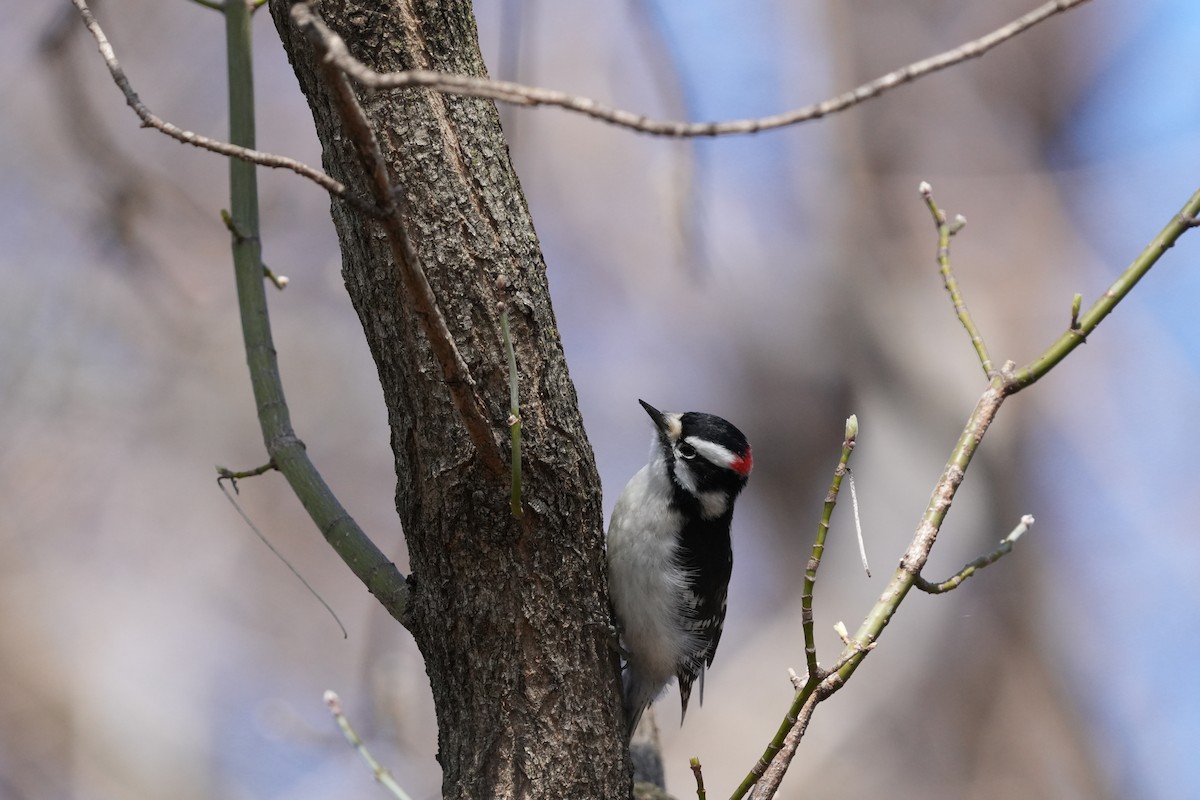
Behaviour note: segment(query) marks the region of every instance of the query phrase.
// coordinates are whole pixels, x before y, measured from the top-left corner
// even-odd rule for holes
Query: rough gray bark
[[[629,767],[620,736],[618,665],[611,641],[603,563],[599,480],[557,333],[538,241],[492,103],[419,91],[358,93],[382,145],[405,209],[406,221],[451,332],[474,378],[507,461],[508,383],[495,304],[508,298],[520,377],[524,458],[524,517],[518,521],[509,512],[509,475],[488,469],[466,435],[377,223],[335,201],[332,212],[342,248],[344,278],[376,362],[387,405],[397,477],[396,505],[405,530],[412,574],[409,627],[425,659],[437,711],[444,797],[621,797],[629,794]],[[404,0],[376,7],[327,0],[313,9],[346,41],[353,55],[381,72],[415,67],[485,75],[470,3],[461,0]],[[363,196],[364,176],[315,70],[311,47],[291,25],[288,0],[271,0],[272,15],[313,113],[327,171]],[[495,288],[501,274],[513,285],[507,298]]]

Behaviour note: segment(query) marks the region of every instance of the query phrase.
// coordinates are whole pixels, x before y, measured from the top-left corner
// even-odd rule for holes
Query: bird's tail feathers
[[[627,666],[623,676],[624,700],[627,739],[631,739],[643,713],[656,697],[661,687],[657,687],[642,679],[632,666]]]

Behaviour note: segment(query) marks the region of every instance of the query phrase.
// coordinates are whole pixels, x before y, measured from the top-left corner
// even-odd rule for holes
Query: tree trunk
[[[461,423],[378,224],[335,200],[332,211],[342,250],[344,279],[377,365],[389,416],[397,480],[396,503],[409,548],[412,593],[407,624],[423,654],[436,706],[444,795],[448,798],[547,797],[623,797],[629,794],[629,768],[620,735],[618,665],[609,628],[599,481],[554,321],[542,255],[492,102],[418,91],[359,92],[379,139],[404,206],[406,223],[452,334],[475,382],[507,461],[508,381],[496,303],[507,299],[519,373],[523,436],[523,518],[511,514],[509,476],[486,467]],[[465,0],[413,0],[370,6],[327,0],[313,8],[360,59],[380,72],[419,68],[485,75],[470,3]],[[271,0],[271,12],[314,116],[327,170],[359,195],[368,195],[363,173],[315,70],[313,51],[289,20],[289,0]],[[507,298],[495,284],[503,274],[512,286]]]

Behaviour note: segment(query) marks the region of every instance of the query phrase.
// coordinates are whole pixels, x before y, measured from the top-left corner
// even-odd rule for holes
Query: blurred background
[[[700,756],[711,794],[726,794],[755,761],[790,701],[787,667],[804,667],[799,608],[802,571],[848,413],[862,423],[854,466],[874,578],[860,570],[847,504],[838,508],[816,595],[819,655],[829,665],[838,651],[834,622],[855,628],[889,577],[985,380],[936,274],[934,229],[915,188],[927,179],[942,206],[971,220],[952,247],[959,282],[997,361],[1028,362],[1067,326],[1073,292],[1090,304],[1200,184],[1200,99],[1192,80],[1200,7],[1190,0],[1098,0],[1040,26],[988,55],[826,120],[758,136],[688,142],[646,138],[552,109],[502,111],[545,253],[558,319],[604,483],[606,507],[645,458],[651,431],[637,397],[669,410],[706,410],[731,418],[754,442],[757,469],[738,510],[729,618],[703,706],[678,729],[674,688],[659,704],[670,788],[680,797],[693,791],[687,757]],[[238,502],[342,617],[349,638],[247,527],[215,485],[214,464],[245,470],[264,461],[240,342],[227,234],[217,212],[228,204],[224,161],[138,127],[70,5],[31,2],[10,7],[0,37],[6,75],[0,90],[0,782],[1,798],[313,798],[383,795],[325,713],[322,691],[338,690],[358,730],[417,800],[439,795],[431,698],[417,648],[334,557],[277,474],[242,482]],[[1198,234],[1189,234],[1068,362],[1004,407],[954,506],[926,574],[939,580],[996,544],[1025,513],[1039,520],[1014,553],[945,597],[911,596],[850,685],[818,711],[780,796],[840,798],[1200,798],[1200,538],[1197,533],[1200,372]],[[493,75],[562,89],[661,117],[704,120],[763,115],[815,101],[988,32],[1032,8],[1032,0],[566,3],[506,0],[479,6],[480,37]],[[341,287],[338,250],[322,190],[290,174],[261,171],[265,261],[292,284],[271,297],[276,339],[297,431],[345,505],[404,569],[384,406],[357,319]],[[187,0],[125,0],[96,8],[137,92],[159,116],[212,137],[227,135],[222,18]],[[266,12],[255,20],[260,148],[320,164],[312,123]]]

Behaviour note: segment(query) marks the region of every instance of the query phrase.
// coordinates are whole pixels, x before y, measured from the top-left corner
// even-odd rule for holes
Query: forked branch
[[[223,141],[185,130],[154,114],[134,90],[107,37],[88,6],[86,0],[72,0],[93,37],[112,78],[125,97],[127,103],[142,122],[143,127],[153,128],[183,143],[269,168],[287,169],[316,183],[332,195],[343,199],[358,210],[373,216],[378,213],[370,204],[348,194],[345,186],[320,170],[294,159]]]
[[[801,605],[807,672],[803,679],[792,677],[796,693],[788,713],[764,752],[732,795],[734,799],[742,797],[755,786],[762,783],[765,775],[772,765],[781,765],[784,772],[817,701],[816,697],[827,674],[818,664],[815,642],[813,610],[813,596],[817,574],[823,555],[826,538],[843,479],[849,470],[848,463],[856,444],[859,431],[857,416],[851,415],[846,422],[841,452],[822,510],[809,560],[806,567]]]
[[[948,220],[944,211],[934,200],[931,186],[926,182],[922,182],[919,188],[919,192],[933,218],[938,235],[937,259],[944,286],[948,293],[953,304],[957,317],[969,336],[979,359],[986,377],[990,379],[994,373],[993,364],[985,342],[966,306],[951,268],[950,257],[950,239],[962,229],[966,222],[965,218],[959,216],[952,222]]]
[[[946,580],[936,583],[930,582],[918,574],[915,583],[917,588],[929,594],[942,594],[953,590],[978,571],[994,563],[1004,556],[1011,552],[1016,542],[1034,523],[1034,516],[1025,514],[1018,524],[1000,543],[994,550],[967,563],[962,569]]]
[[[974,561],[943,584],[930,584],[919,578],[962,480],[988,429],[1006,398],[1028,387],[1047,374],[1085,339],[1189,228],[1200,213],[1200,191],[1196,192],[1088,310],[1075,316],[1067,330],[1039,356],[1019,370],[1011,360],[989,376],[989,382],[969,418],[932,493],[929,504],[894,575],[853,636],[848,638],[837,665],[821,676],[820,682],[798,707],[790,707],[783,722],[786,734],[771,741],[778,751],[756,764],[753,773],[762,776],[753,787],[754,798],[772,798],[817,705],[844,685],[871,650],[913,586],[936,591],[948,591],[983,566],[1001,557],[1032,521],[1024,519],[995,552]],[[732,797],[741,798],[751,788],[743,784]],[[929,190],[923,184],[921,194],[928,203]],[[811,676],[804,689],[811,685]]]

